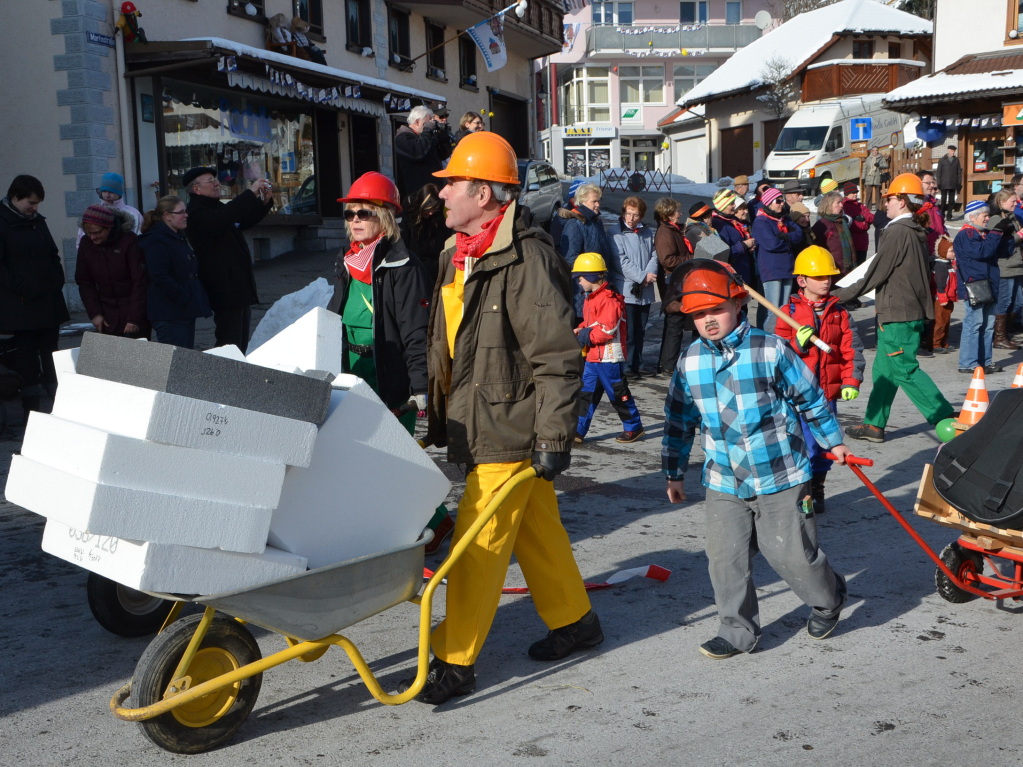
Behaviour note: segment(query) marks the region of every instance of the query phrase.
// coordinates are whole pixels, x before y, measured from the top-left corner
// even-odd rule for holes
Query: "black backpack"
[[[988,410],[979,422],[941,447],[934,461],[934,486],[941,497],[971,520],[996,527],[1023,530],[1023,388],[1002,390],[993,399]]]

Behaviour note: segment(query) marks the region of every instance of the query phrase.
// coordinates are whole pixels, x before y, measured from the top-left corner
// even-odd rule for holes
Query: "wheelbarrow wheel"
[[[145,736],[158,746],[173,753],[192,754],[204,752],[223,744],[239,729],[253,708],[261,686],[262,674],[258,674],[226,686],[193,702],[179,706],[167,713],[139,723]],[[198,613],[173,623],[153,640],[138,661],[132,683],[131,695],[136,707],[145,707],[163,700],[175,670],[203,616]],[[193,687],[261,659],[261,653],[251,633],[236,621],[217,615],[210,625],[192,663],[186,671]]]
[[[114,634],[125,637],[140,637],[156,633],[162,625],[173,605],[172,601],[154,597],[119,584],[95,573],[89,573],[86,588],[89,608],[97,621],[102,627]]]
[[[943,549],[940,556],[941,560],[952,573],[961,581],[967,581],[969,576],[981,574],[983,570],[983,560],[977,553],[963,549],[957,542],[952,542]],[[940,568],[936,568],[935,575],[935,584],[938,595],[948,602],[955,603],[964,603],[976,599],[977,595],[963,589],[954,583]]]

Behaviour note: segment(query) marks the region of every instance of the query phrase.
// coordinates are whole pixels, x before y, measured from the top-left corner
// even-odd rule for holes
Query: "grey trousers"
[[[818,545],[816,519],[800,512],[799,502],[809,494],[808,483],[797,487],[748,500],[708,489],[706,499],[706,551],[709,561],[709,572],[720,622],[718,635],[746,653],[754,649],[761,633],[756,593],[751,574],[751,562],[758,548],[771,566],[786,582],[795,594],[821,618],[835,618],[846,600],[846,586],[844,578],[834,572]]]

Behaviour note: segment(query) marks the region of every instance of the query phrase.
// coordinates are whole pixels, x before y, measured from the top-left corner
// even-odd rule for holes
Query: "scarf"
[[[467,235],[460,232],[456,233],[455,251],[452,257],[452,262],[456,270],[464,271],[467,258],[477,259],[484,254],[493,242],[508,205],[502,206],[497,217],[482,224],[482,228],[480,232],[474,235]]]
[[[376,247],[383,235],[379,235],[377,239],[368,244],[353,242],[349,250],[344,256],[344,264],[353,278],[365,284],[370,284],[371,278],[373,257]]]
[[[769,214],[766,207],[759,207],[756,216],[762,216],[771,219],[776,222],[779,232],[786,235],[789,231],[781,217],[776,217]]]
[[[854,257],[854,249],[852,241],[851,234],[843,213],[837,214],[825,214],[820,217],[833,223],[839,238],[842,258],[842,264],[839,268],[845,275],[855,268]]]

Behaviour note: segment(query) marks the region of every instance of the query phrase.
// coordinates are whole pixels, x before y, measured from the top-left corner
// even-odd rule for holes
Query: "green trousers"
[[[925,324],[922,319],[908,322],[891,322],[878,326],[876,356],[872,368],[873,385],[866,408],[864,423],[881,428],[885,427],[890,417],[891,407],[897,392],[900,387],[928,422],[932,425],[955,414],[954,408],[944,397],[933,381],[920,367],[916,356]]]

